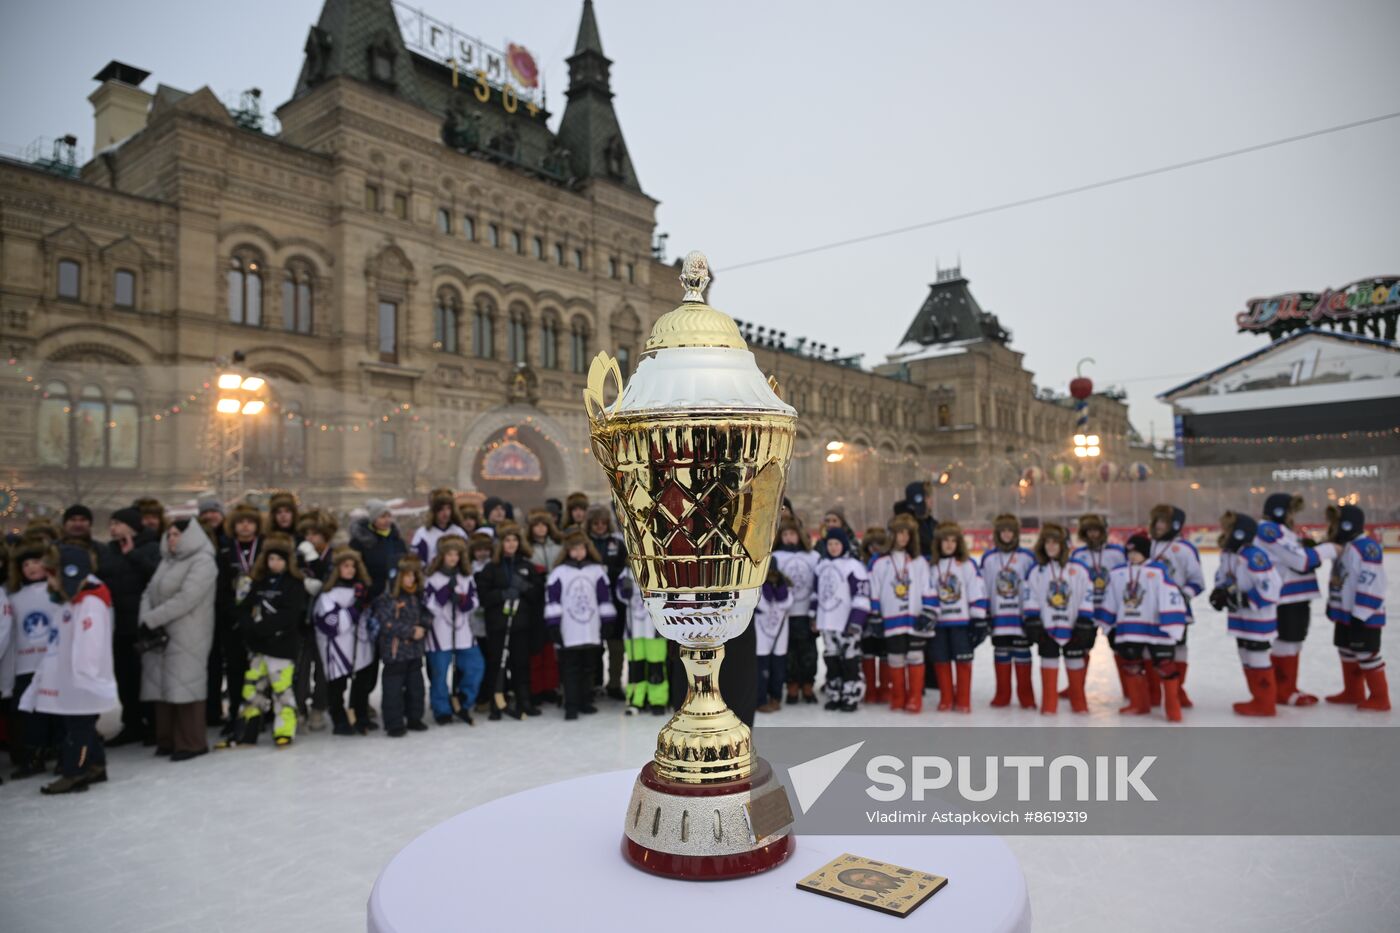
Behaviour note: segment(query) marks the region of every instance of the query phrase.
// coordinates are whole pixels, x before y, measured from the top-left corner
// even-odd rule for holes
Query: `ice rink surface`
[[[415,835],[467,808],[516,791],[582,774],[642,766],[652,752],[660,717],[623,717],[620,704],[602,700],[600,714],[567,724],[556,709],[527,722],[460,724],[398,739],[304,734],[286,751],[265,744],[176,764],[152,757],[150,749],[124,747],[109,752],[110,781],[83,794],[48,799],[39,794],[40,778],[0,786],[0,929],[9,933],[158,933],[363,930],[367,897],[382,866]],[[1391,837],[1032,837],[1006,836],[1028,879],[1037,931],[1375,931],[1400,929],[1400,839]],[[1048,719],[1028,710],[989,710],[993,664],[988,644],[978,650],[972,716],[924,712],[918,719],[876,708],[845,716],[810,706],[787,707],[763,721],[775,725],[1118,725],[1119,690],[1111,659],[1102,641],[1093,655],[1088,685],[1092,714]],[[1182,725],[1252,725],[1231,713],[1230,703],[1248,698],[1233,642],[1202,596],[1191,636],[1189,691],[1196,704]],[[1342,681],[1328,623],[1317,601],[1299,675],[1302,687],[1318,695],[1338,691]],[[1283,708],[1272,726],[1395,725],[1400,713],[1376,714],[1322,704],[1310,709]],[[548,896],[548,873],[568,869],[551,861],[548,825],[502,828],[538,837],[538,864],[522,867],[528,896]],[[574,932],[656,923],[658,918],[627,919],[625,895],[620,891],[611,917],[580,917]],[[462,930],[474,930],[469,888],[473,862],[494,857],[488,845],[462,850]],[[1400,554],[1386,556],[1391,606],[1400,604]],[[938,864],[938,836],[929,836],[926,862],[912,867],[953,875],[955,867]],[[857,929],[865,917],[833,906],[833,929]],[[621,827],[623,800],[579,800],[578,807],[616,807]],[[599,839],[599,858],[619,858],[615,839]],[[1383,649],[1393,656],[1400,648],[1392,635]],[[1386,731],[1377,741],[1400,741],[1400,733]],[[1204,554],[1208,580],[1217,559]],[[109,715],[103,731],[116,731]]]

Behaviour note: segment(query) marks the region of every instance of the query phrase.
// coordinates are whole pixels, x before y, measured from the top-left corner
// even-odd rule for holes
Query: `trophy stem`
[[[659,734],[654,760],[658,777],[686,784],[707,784],[746,779],[752,775],[751,737],[749,729],[726,704],[718,689],[718,674],[725,652],[723,644],[710,647],[679,646],[679,654],[686,671],[688,683],[687,695],[681,707]]]

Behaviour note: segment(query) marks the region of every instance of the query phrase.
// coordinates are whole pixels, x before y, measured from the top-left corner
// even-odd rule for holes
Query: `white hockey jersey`
[[[630,566],[620,575],[614,588],[614,600],[627,605],[626,637],[631,639],[661,637],[649,612],[646,608],[643,599],[641,588],[635,585]]]
[[[1329,587],[1327,616],[1336,623],[1348,624],[1354,620],[1371,627],[1383,627],[1385,623],[1385,596],[1387,584],[1381,546],[1372,538],[1363,536],[1348,542],[1333,561]]]
[[[772,553],[772,559],[780,571],[789,581],[793,602],[789,614],[793,617],[812,617],[816,582],[816,572],[819,556],[815,551],[775,549]]]
[[[68,715],[102,714],[118,705],[113,661],[111,596],[106,586],[94,576],[89,576],[72,601],[55,606],[58,637],[56,643],[50,645],[19,705],[23,711]]]
[[[1086,546],[1077,547],[1070,555],[1070,560],[1081,564],[1088,570],[1093,587],[1092,598],[1096,609],[1102,602],[1111,571],[1128,563],[1126,552],[1122,545],[1106,544],[1102,547],[1097,549]]]
[[[428,578],[424,587],[424,601],[432,621],[427,638],[427,650],[431,652],[472,648],[477,640],[470,624],[472,610],[476,608],[478,600],[473,576],[465,573],[451,574],[439,571]]]
[[[1236,552],[1222,550],[1215,580],[1216,587],[1235,587],[1244,604],[1238,608],[1228,610],[1228,628],[1231,635],[1238,639],[1272,643],[1277,635],[1277,609],[1281,580],[1268,555],[1263,549],[1254,545],[1247,545]]]
[[[15,675],[22,676],[34,673],[38,668],[46,651],[59,641],[58,621],[61,605],[53,601],[47,582],[40,580],[23,586],[10,596],[14,635],[11,649],[15,658]]]
[[[938,626],[964,626],[987,618],[989,605],[983,579],[974,560],[959,561],[952,557],[942,557],[930,567],[929,585],[924,597],[924,605],[936,612]]]
[[[765,583],[761,589],[759,600],[755,607],[753,621],[755,628],[758,656],[786,655],[788,650],[791,608],[793,601],[791,588],[785,585]]]
[[[375,659],[375,649],[369,628],[367,607],[356,605],[356,587],[336,585],[322,591],[314,604],[313,617],[317,646],[322,659],[327,680],[335,680],[348,676],[370,665]]]
[[[1038,620],[1043,624],[1047,634],[1060,645],[1066,644],[1073,634],[1076,623],[1080,621],[1093,625],[1095,617],[1094,586],[1091,571],[1084,565],[1071,560],[1062,565],[1054,561],[1033,568],[1027,583],[1027,592],[1024,607],[1024,618],[1028,621]]]
[[[15,675],[14,627],[12,611],[6,588],[0,585],[0,697],[7,697],[11,695],[14,687]]]
[[[1095,613],[1105,631],[1113,631],[1116,642],[1175,645],[1181,641],[1186,626],[1186,608],[1181,591],[1170,579],[1166,568],[1158,562],[1146,562],[1138,565],[1128,564],[1112,571],[1103,602]]]
[[[1181,589],[1187,622],[1192,621],[1191,599],[1204,591],[1205,581],[1198,551],[1191,543],[1179,538],[1174,538],[1168,541],[1152,541],[1151,561],[1161,564],[1168,574],[1169,581]]]
[[[1034,554],[1026,548],[1019,547],[1011,551],[992,549],[984,553],[979,566],[989,605],[988,617],[992,620],[992,635],[1022,635],[1022,615],[1028,576],[1037,563]]]
[[[871,571],[871,611],[882,617],[885,637],[909,634],[913,629],[915,621],[923,609],[923,596],[928,588],[929,570],[927,561],[921,556],[911,558],[903,551],[894,551],[877,559]]]
[[[849,628],[861,628],[870,611],[869,576],[862,562],[850,556],[843,555],[837,558],[825,558],[818,561],[816,576],[816,621],[820,631],[841,632]]]
[[[1260,521],[1257,528],[1255,541],[1269,556],[1281,579],[1278,602],[1284,604],[1306,602],[1319,592],[1316,571],[1321,561],[1315,548],[1305,546],[1295,531],[1286,525],[1270,521]]]
[[[578,566],[566,562],[553,569],[547,579],[545,618],[546,624],[560,627],[564,648],[601,644],[601,625],[604,620],[613,620],[616,616],[607,569],[603,564],[592,563]]]
[[[444,528],[431,524],[420,527],[414,534],[410,545],[411,549],[422,561],[426,567],[437,555],[437,544],[442,537],[455,535],[467,540],[468,534],[459,525],[453,523]]]

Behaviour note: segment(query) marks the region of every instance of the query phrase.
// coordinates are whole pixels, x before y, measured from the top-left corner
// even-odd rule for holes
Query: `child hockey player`
[[[1381,545],[1365,535],[1365,513],[1355,505],[1328,506],[1329,542],[1335,551],[1329,583],[1328,616],[1334,623],[1334,644],[1338,649],[1343,671],[1344,690],[1326,698],[1332,703],[1354,703],[1362,710],[1387,711],[1391,709],[1384,663],[1381,657],[1381,637],[1385,621],[1384,600],[1387,586]]]
[[[875,562],[871,575],[871,609],[883,619],[883,637],[887,668],[886,677],[890,685],[889,696],[890,709],[919,713],[922,708],[922,697],[926,673],[921,638],[916,649],[911,651],[910,641],[917,621],[923,612],[923,597],[928,588],[929,566],[921,555],[918,524],[910,514],[899,514],[891,521],[889,551]]]
[[[1037,563],[1028,580],[1023,624],[1027,637],[1037,646],[1040,658],[1042,687],[1041,714],[1054,715],[1058,708],[1057,684],[1060,655],[1064,656],[1071,710],[1076,713],[1088,712],[1085,688],[1087,646],[1092,643],[1095,626],[1092,576],[1088,567],[1068,559],[1067,534],[1062,526],[1048,522],[1042,526],[1034,551]]]
[[[314,509],[303,513],[298,518],[298,529],[301,539],[297,547],[298,563],[303,575],[303,585],[307,593],[307,622],[302,631],[302,648],[297,660],[294,687],[299,714],[307,723],[308,730],[313,732],[325,730],[328,705],[326,675],[316,643],[313,613],[315,602],[331,573],[332,541],[340,525],[330,512]]]
[[[251,592],[239,607],[238,629],[250,654],[242,695],[242,730],[238,736],[220,741],[217,748],[256,744],[265,719],[271,718],[275,746],[288,747],[296,735],[297,715],[293,687],[296,659],[300,650],[300,629],[305,615],[307,594],[295,558],[295,545],[291,537],[278,533],[265,537],[254,569]]]
[[[1180,537],[1186,517],[1183,510],[1168,504],[1158,504],[1151,509],[1149,530],[1152,541],[1150,560],[1161,564],[1165,569],[1171,582],[1179,588],[1185,613],[1187,628],[1194,622],[1190,601],[1204,590],[1205,582],[1198,551],[1190,542]],[[1175,649],[1176,670],[1180,703],[1183,708],[1191,708],[1193,704],[1185,690],[1185,684],[1188,665],[1187,629],[1183,629],[1181,638]],[[1149,704],[1156,707],[1161,701],[1161,689],[1157,665],[1147,667]]]
[[[860,677],[859,647],[866,617],[870,610],[868,575],[863,564],[853,554],[853,546],[847,531],[838,525],[828,526],[822,542],[822,557],[817,566],[817,625],[823,636],[826,672],[825,691],[829,697],[825,709],[855,712],[867,686]]]
[[[439,540],[448,535],[467,539],[467,532],[461,525],[453,491],[449,488],[439,488],[430,492],[429,507],[422,526],[415,532],[411,542],[411,549],[426,566],[436,558]]]
[[[545,618],[555,644],[559,648],[566,720],[576,720],[580,713],[589,714],[598,712],[591,699],[591,682],[594,660],[601,648],[602,622],[616,617],[607,570],[582,528],[567,532],[563,541],[564,550],[559,563],[551,572],[547,580]]]
[[[1257,531],[1257,523],[1247,515],[1227,512],[1221,517],[1220,562],[1209,601],[1214,610],[1228,612],[1228,628],[1236,640],[1247,683],[1252,697],[1251,701],[1232,704],[1236,714],[1248,716],[1274,716],[1276,712],[1276,689],[1269,649],[1277,633],[1277,600],[1282,583],[1266,552],[1253,544]]]
[[[813,615],[813,602],[818,555],[812,549],[800,522],[790,516],[779,521],[778,540],[772,555],[773,563],[789,582],[793,602],[789,612],[789,641],[787,703],[817,703],[814,688],[818,652],[817,645],[817,632]]]
[[[437,554],[429,568],[424,591],[425,602],[431,619],[427,648],[430,685],[429,698],[435,721],[440,725],[452,724],[454,713],[450,680],[455,669],[457,676],[457,705],[454,715],[469,725],[475,725],[470,713],[485,674],[485,662],[470,625],[471,612],[478,605],[474,577],[467,570],[467,540],[459,534],[441,536],[436,543]]]
[[[46,654],[59,641],[59,618],[63,608],[52,599],[45,559],[50,545],[42,538],[31,535],[22,539],[14,548],[10,558],[8,591],[12,618],[12,634],[10,650],[14,666],[14,682],[11,696],[11,756],[17,767],[10,778],[19,779],[44,774],[46,757],[57,749],[62,738],[59,720],[49,713],[23,711],[19,699],[24,695]]]
[[[1281,578],[1277,609],[1278,635],[1272,647],[1272,660],[1278,702],[1285,705],[1310,706],[1318,704],[1318,696],[1298,690],[1297,679],[1301,648],[1309,630],[1311,600],[1319,591],[1316,574],[1321,559],[1312,543],[1300,538],[1294,527],[1294,519],[1303,506],[1303,498],[1284,493],[1274,493],[1267,498],[1264,507],[1264,521],[1259,522],[1255,543],[1269,555]]]
[[[935,559],[930,569],[929,585],[923,597],[925,612],[917,627],[926,632],[932,623],[931,653],[940,690],[938,710],[971,713],[970,698],[974,649],[986,638],[989,625],[987,620],[988,600],[976,562],[971,559],[963,532],[957,523],[940,523],[935,530]]]
[[[1115,650],[1124,660],[1124,675],[1130,702],[1118,712],[1128,715],[1148,715],[1151,711],[1145,665],[1156,667],[1164,695],[1164,709],[1168,722],[1181,722],[1180,680],[1175,652],[1187,624],[1182,592],[1170,579],[1164,565],[1150,559],[1154,544],[1146,535],[1136,534],[1127,543],[1128,564],[1112,571],[1104,599],[1096,614],[1100,624],[1113,630]]]
[[[367,734],[373,727],[368,718],[368,699],[374,684],[374,647],[370,633],[367,609],[370,579],[359,552],[346,548],[334,552],[332,578],[318,596],[313,613],[317,643],[326,672],[328,704],[335,735]],[[344,693],[350,683],[350,706],[356,716],[353,729],[346,710]]]
[[[626,650],[629,659],[627,692],[628,696],[627,715],[637,715],[649,708],[653,715],[665,714],[669,693],[666,639],[659,634],[651,617],[644,604],[640,587],[635,585],[630,566],[618,578],[614,600],[628,605]]]
[[[55,603],[56,641],[51,642],[19,703],[26,712],[52,714],[61,724],[62,741],[58,779],[40,789],[49,795],[86,791],[90,785],[107,781],[105,750],[96,726],[99,715],[115,707],[118,701],[113,666],[111,598],[107,588],[93,575],[92,552],[84,547],[62,545],[49,551],[45,561],[49,588]]]
[[[1083,544],[1071,553],[1070,559],[1081,564],[1089,571],[1092,584],[1092,598],[1095,611],[1102,603],[1111,571],[1127,563],[1126,553],[1121,545],[1109,543],[1107,525],[1103,515],[1088,512],[1079,519],[1077,532]],[[1124,699],[1128,697],[1122,673],[1122,661],[1114,651],[1113,657],[1119,672],[1118,676]],[[1088,642],[1084,649],[1086,664],[1097,630],[1096,625],[1094,631],[1086,634]],[[1068,690],[1060,695],[1068,698]],[[1109,646],[1111,652],[1113,647],[1111,640]]]
[[[479,601],[485,611],[488,641],[493,647],[497,665],[489,669],[488,680],[492,696],[491,721],[505,716],[519,720],[542,714],[532,699],[530,680],[530,636],[532,627],[543,622],[544,576],[532,560],[524,531],[511,521],[496,525],[496,546],[492,561],[475,575]],[[512,704],[506,708],[507,672],[509,676]]]
[[[768,713],[779,711],[782,705],[782,689],[785,681],[789,635],[789,614],[792,604],[792,596],[788,581],[772,563],[754,611],[753,623],[756,635],[758,676],[757,711]]]
[[[996,691],[991,706],[1004,707],[1011,703],[1013,666],[1015,671],[1017,697],[1021,708],[1032,709],[1036,707],[1032,676],[1030,642],[1022,628],[1023,604],[1027,579],[1036,562],[1035,554],[1020,545],[1020,520],[1014,515],[1000,514],[993,521],[994,546],[984,553],[980,565],[981,575],[988,595],[996,678]]]
[[[480,600],[478,591],[477,603],[470,616],[470,626],[478,645],[482,649],[484,670],[494,671],[498,669],[500,660],[500,647],[488,638],[486,614]],[[494,537],[482,531],[473,531],[468,538],[468,568],[473,578],[490,564],[494,551]],[[485,713],[495,708],[489,690],[479,692],[474,712]],[[499,710],[496,710],[496,719],[500,718]],[[473,524],[465,519],[464,512],[464,524]]]
[[[379,655],[383,664],[382,689],[382,710],[386,735],[394,738],[403,737],[409,731],[421,732],[428,728],[423,722],[424,706],[424,689],[422,662],[427,634],[433,624],[423,603],[424,568],[416,555],[406,555],[399,560],[391,589],[378,597],[371,607],[372,625],[377,626]]]
[[[885,633],[879,610],[874,604],[874,592],[872,587],[872,612],[867,616],[861,642],[861,658],[863,678],[867,686],[867,696],[875,703],[888,703],[891,680],[886,669]],[[872,526],[867,529],[860,545],[861,557],[868,574],[872,572],[874,565],[889,550],[889,535],[884,527]]]

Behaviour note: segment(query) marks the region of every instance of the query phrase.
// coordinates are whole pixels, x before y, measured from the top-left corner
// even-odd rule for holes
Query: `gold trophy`
[[[594,456],[606,472],[627,545],[632,573],[659,633],[677,643],[689,684],[685,702],[659,733],[655,754],[637,778],[625,818],[623,853],[637,867],[672,878],[719,879],[758,873],[781,863],[793,850],[791,806],[767,763],[752,755],[750,730],[726,705],[717,687],[725,643],[748,626],[766,575],[795,434],[796,410],[779,399],[776,380],[763,378],[733,319],[704,303],[710,276],[705,255],[692,251],[684,260],[681,277],[685,292],[681,306],[658,319],[631,379],[624,388],[617,361],[602,352],[592,362],[584,395]],[[611,406],[603,403],[609,378],[616,397]]]

